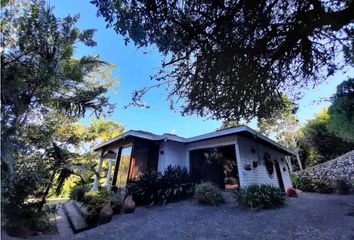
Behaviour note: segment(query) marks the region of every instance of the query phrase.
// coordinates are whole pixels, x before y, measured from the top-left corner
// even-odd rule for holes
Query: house
[[[189,138],[185,138],[172,134],[157,135],[149,132],[130,130],[112,139],[93,147],[95,151],[100,151],[100,158],[97,173],[101,171],[102,161],[108,161],[108,170],[104,186],[108,188],[113,185],[123,189],[129,180],[135,179],[141,174],[149,170],[153,170],[163,172],[168,165],[178,165],[187,168],[195,181],[211,181],[222,189],[231,189],[252,184],[271,184],[279,187],[284,190],[292,186],[288,166],[289,161],[288,157],[293,155],[293,152],[247,126],[236,126]],[[99,181],[96,176],[92,189],[98,189]]]

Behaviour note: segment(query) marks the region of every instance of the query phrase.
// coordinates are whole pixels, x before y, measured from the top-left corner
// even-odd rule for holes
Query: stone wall
[[[347,153],[335,159],[329,161],[306,169],[298,172],[295,172],[294,175],[299,175],[311,178],[313,180],[328,180],[332,182],[339,178],[349,178],[352,182],[354,179],[354,150]]]

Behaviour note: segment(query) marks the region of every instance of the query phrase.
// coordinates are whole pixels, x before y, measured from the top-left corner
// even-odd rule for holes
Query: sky
[[[130,101],[132,91],[138,89],[154,84],[154,82],[150,80],[150,76],[158,71],[162,59],[156,48],[152,47],[145,49],[137,49],[132,42],[125,46],[122,36],[118,35],[113,29],[106,28],[106,24],[102,18],[96,15],[97,8],[88,1],[78,0],[46,0],[50,5],[54,7],[54,14],[59,17],[64,17],[68,15],[80,14],[80,19],[77,25],[81,30],[93,28],[97,30],[94,36],[94,40],[99,44],[95,47],[91,48],[81,45],[77,47],[75,55],[79,57],[87,54],[94,55],[99,55],[102,60],[109,62],[117,66],[112,75],[119,78],[120,85],[115,91],[118,95],[112,92],[108,93],[111,102],[116,104],[116,108],[113,114],[104,119],[116,121],[124,125],[126,130],[142,130],[152,132],[157,134],[172,133],[185,137],[190,137],[216,130],[220,126],[221,121],[207,119],[196,116],[183,116],[177,111],[170,110],[169,103],[166,99],[167,93],[164,88],[154,89],[147,94],[143,99],[150,107],[149,109],[133,107],[124,108]],[[298,102],[299,108],[297,115],[300,123],[305,123],[307,119],[313,118],[315,113],[331,103],[323,101],[318,104],[318,100],[329,97],[334,94],[336,90],[336,86],[344,80],[350,75],[354,76],[354,71],[337,74],[331,77],[324,83],[313,89],[306,90],[302,99]],[[89,116],[81,121],[86,124],[89,122]],[[255,122],[251,122],[249,126],[255,128],[256,126]]]

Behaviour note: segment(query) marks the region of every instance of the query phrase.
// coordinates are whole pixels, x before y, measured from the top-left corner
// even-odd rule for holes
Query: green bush
[[[146,173],[142,175],[135,181],[130,181],[127,187],[128,193],[132,194],[135,202],[139,205],[154,204],[158,204],[165,203],[169,201],[175,201],[180,200],[192,195],[193,191],[193,184],[190,175],[186,169],[178,166],[174,167],[168,166],[163,174],[154,171]]]
[[[195,189],[195,198],[199,203],[211,205],[215,205],[215,206],[221,203],[224,203],[224,200],[222,194],[219,193],[218,190],[212,183],[208,182],[205,182],[198,184]]]
[[[315,180],[317,181],[313,181],[313,187],[316,192],[323,193],[333,193],[334,191],[334,190],[330,183],[329,183],[325,181],[319,180]]]
[[[81,202],[82,202],[84,197],[85,193],[89,191],[91,187],[87,185],[76,185],[70,190],[69,197],[70,199],[75,200]]]
[[[165,170],[162,176],[162,185],[163,193],[162,198],[167,201],[176,201],[187,198],[187,197],[192,196],[194,188],[194,186],[192,182],[191,177],[186,168],[183,168],[179,166],[168,166]]]
[[[286,198],[285,194],[280,188],[269,185],[262,184],[260,185],[252,185],[235,190],[235,198],[239,205],[246,207],[255,208],[272,208],[277,207],[283,205]]]
[[[83,200],[83,203],[87,210],[87,214],[86,219],[87,223],[92,226],[97,225],[98,218],[100,210],[104,207],[105,204],[110,204],[112,200],[112,196],[110,192],[105,189],[101,189],[100,191],[92,191],[85,193]]]
[[[338,179],[337,179],[336,183],[336,187],[339,194],[349,194],[352,186],[351,182],[348,179],[342,178]]]
[[[7,208],[6,223],[5,227],[6,231],[10,236],[17,237],[27,237],[31,235],[38,234],[38,232],[46,232],[44,233],[54,232],[56,228],[54,218],[51,219],[54,215],[56,211],[56,206],[54,205],[50,206],[45,204],[41,211],[38,211],[38,203],[27,203],[19,207],[12,204],[8,204],[5,208]]]
[[[295,186],[295,188],[305,192],[313,192],[315,191],[314,186],[312,180],[306,177],[302,176],[293,175],[292,177],[291,175],[291,181],[294,188]]]

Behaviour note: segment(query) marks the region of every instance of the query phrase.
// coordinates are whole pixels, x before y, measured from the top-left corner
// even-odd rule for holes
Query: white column
[[[91,189],[91,191],[97,191],[99,186],[99,178],[102,164],[103,160],[102,153],[102,149],[101,151],[99,161],[98,168],[97,166],[97,171],[95,173],[95,177],[93,185]]]
[[[107,173],[106,179],[104,184],[103,186],[109,190],[111,186],[110,181],[111,177],[112,165],[112,160],[109,159],[108,162],[109,160],[109,167]]]
[[[289,156],[285,156],[285,158],[289,168],[289,172],[292,173],[293,172],[291,160]]]
[[[235,147],[236,161],[238,171],[239,179],[239,183],[240,187],[243,187],[247,184],[244,182],[243,175],[243,168],[241,158],[239,145],[238,140],[238,138],[236,138],[236,143],[234,145]]]

